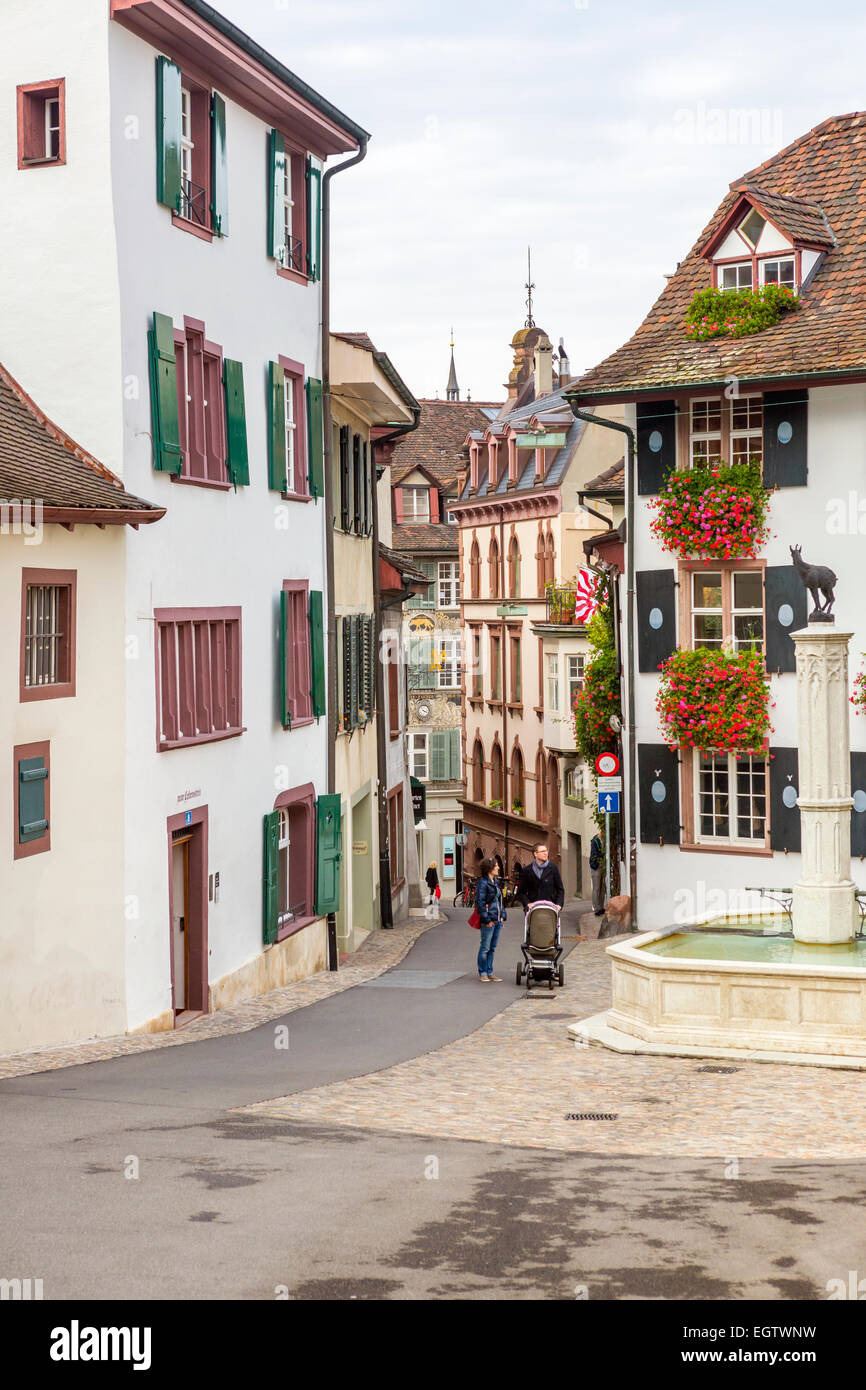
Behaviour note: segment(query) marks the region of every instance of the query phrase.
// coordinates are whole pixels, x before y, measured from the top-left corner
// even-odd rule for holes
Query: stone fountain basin
[[[866,942],[827,946],[740,935],[728,924],[712,937],[679,926],[644,934],[631,941],[614,944],[606,950],[612,961],[613,1004],[606,1017],[608,1027],[646,1042],[682,1046],[866,1057]]]

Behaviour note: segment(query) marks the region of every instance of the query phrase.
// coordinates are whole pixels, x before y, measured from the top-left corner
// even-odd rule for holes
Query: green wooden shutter
[[[316,803],[317,821],[317,857],[316,912],[320,914],[335,912],[339,909],[341,846],[341,799],[339,794],[327,794],[319,796]]]
[[[224,359],[223,372],[226,418],[226,440],[227,450],[226,463],[229,480],[236,485],[249,485],[249,472],[244,390],[242,362]]]
[[[372,718],[376,703],[376,625],[374,616],[370,616],[365,619],[368,646],[367,653],[367,667],[368,701],[365,707],[367,711],[368,717]]]
[[[180,445],[176,366],[173,323],[169,316],[154,312],[152,328],[148,330],[148,336],[154,469],[180,475],[182,467],[182,453]]]
[[[310,643],[312,712],[315,717],[325,716],[326,710],[326,674],[323,606],[323,595],[321,591],[310,590],[308,610]]]
[[[158,201],[176,212],[181,210],[181,69],[164,56],[158,56],[156,60],[156,96],[157,192]]]
[[[461,761],[461,731],[457,727],[448,731],[449,743],[449,769],[448,774],[449,780],[460,780],[462,774]]]
[[[268,229],[267,240],[268,255],[282,262],[285,252],[284,206],[283,201],[285,165],[286,157],[284,138],[277,130],[271,129],[269,135]]]
[[[323,407],[322,384],[319,379],[309,378],[306,383],[307,422],[308,430],[308,474],[310,494],[315,498],[324,494],[323,431]]]
[[[319,281],[321,273],[321,235],[322,231],[321,212],[321,191],[322,171],[320,162],[308,154],[306,166],[307,196],[307,273],[313,281]]]
[[[263,918],[263,936],[264,944],[272,944],[277,941],[279,909],[278,890],[279,846],[279,811],[273,811],[264,815]]]
[[[433,582],[429,588],[420,595],[414,595],[407,600],[405,606],[409,608],[429,608],[435,606],[435,590],[436,562],[428,561],[416,561],[414,565],[429,577]]]
[[[443,781],[448,779],[448,752],[447,733],[439,731],[430,734],[430,781]]]
[[[269,489],[281,492],[286,490],[287,474],[286,442],[285,431],[285,371],[278,363],[268,362],[269,381],[268,400]]]
[[[291,595],[287,590],[281,590],[280,597],[279,663],[281,721],[284,728],[291,729],[291,711],[289,707],[288,697],[287,664],[291,650],[291,634],[289,629],[291,613]]]
[[[359,615],[352,615],[347,619],[343,619],[349,623],[349,649],[350,653],[349,662],[349,728],[355,728],[359,724],[358,715],[360,700],[360,638]]]
[[[216,234],[222,236],[228,235],[228,205],[225,101],[215,91],[212,95],[210,112],[211,124],[211,225]]]
[[[18,763],[18,842],[22,844],[42,838],[48,828],[49,823],[45,816],[45,792],[48,774],[43,757],[21,758]]]

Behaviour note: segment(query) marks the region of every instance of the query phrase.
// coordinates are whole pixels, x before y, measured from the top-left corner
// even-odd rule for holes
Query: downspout
[[[377,799],[379,854],[380,917],[382,929],[392,929],[394,924],[392,910],[387,792],[387,754],[385,720],[386,703],[382,639],[383,623],[379,567],[378,478],[374,476],[373,485],[374,492],[372,511],[372,572],[374,607],[374,641],[379,657],[376,663],[376,695]],[[420,425],[421,407],[415,405],[412,409],[413,420],[403,425],[395,426],[374,442],[378,445],[414,431]],[[371,464],[375,475],[376,466],[373,445],[371,440]],[[398,640],[402,642],[402,628]]]
[[[510,767],[507,757],[507,711],[508,683],[506,672],[510,675],[510,653],[508,648],[506,619],[503,614],[501,628],[502,700],[502,720],[503,736],[502,759],[502,789],[503,797],[502,816],[504,827],[505,850],[503,862],[503,883],[507,877],[507,867],[509,860],[509,803],[508,792],[510,773]],[[504,506],[500,503],[499,512],[499,534],[500,590],[502,607],[507,605],[506,587],[504,537]]]
[[[333,459],[330,378],[330,182],[333,176],[361,162],[366,157],[368,136],[360,140],[357,154],[326,171],[322,181],[321,358],[323,401],[326,611],[326,651],[330,656],[327,666],[327,792],[332,795],[336,790],[337,684],[335,600],[334,595],[334,548]],[[332,911],[327,917],[328,969],[336,972],[339,964],[336,923],[336,915]]]
[[[636,442],[634,430],[626,424],[604,418],[579,409],[574,401],[569,401],[574,416],[585,423],[613,429],[627,436],[626,496],[626,572],[627,578],[626,615],[628,764],[629,875],[632,930],[638,926],[636,846],[636,754],[634,652],[634,610],[635,588],[634,522],[636,499],[636,483],[635,476]]]

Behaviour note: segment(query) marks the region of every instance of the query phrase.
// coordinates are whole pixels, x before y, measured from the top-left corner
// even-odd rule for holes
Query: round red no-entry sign
[[[608,752],[604,752],[597,756],[595,760],[595,769],[600,775],[607,776],[612,776],[617,774],[620,769],[620,762],[618,757],[614,753]]]

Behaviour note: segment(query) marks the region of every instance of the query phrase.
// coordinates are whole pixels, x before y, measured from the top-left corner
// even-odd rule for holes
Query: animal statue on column
[[[837,576],[829,567],[810,564],[802,559],[800,545],[793,547],[789,547],[793,563],[803,584],[812,596],[814,608],[808,617],[808,621],[834,621],[831,611],[834,600],[834,589],[837,582]],[[818,593],[823,594],[825,602],[821,603]]]

